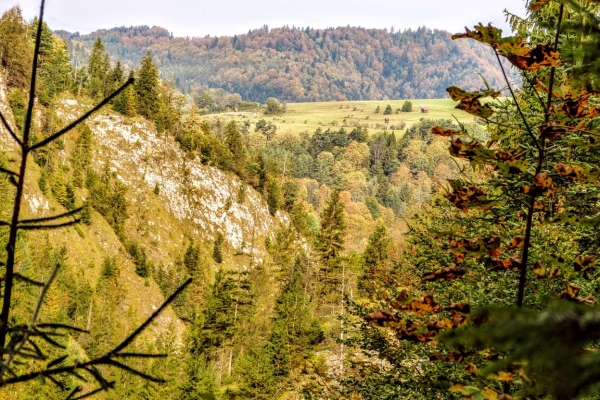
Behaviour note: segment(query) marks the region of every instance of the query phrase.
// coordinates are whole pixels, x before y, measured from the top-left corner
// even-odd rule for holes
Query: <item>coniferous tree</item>
[[[212,256],[214,261],[219,264],[223,262],[222,245],[224,241],[224,237],[219,231],[216,236],[214,243]]]
[[[108,80],[108,87],[110,92],[113,92],[125,82],[124,75],[123,66],[122,68],[120,57],[115,66],[109,73],[107,78]]]
[[[236,123],[232,121],[226,125],[225,130],[225,142],[233,156],[232,163],[232,168],[238,175],[243,176],[245,167],[246,159],[246,150],[243,142],[243,138],[237,127]]]
[[[109,57],[105,50],[102,40],[99,37],[94,44],[88,62],[87,72],[89,76],[89,80],[86,87],[89,96],[95,99],[103,98],[107,93],[108,74],[110,67]]]
[[[71,155],[71,163],[73,167],[73,172],[72,176],[74,187],[82,187],[84,183],[84,176],[91,163],[92,151],[92,137],[93,135],[91,130],[87,124],[81,124],[78,129],[80,134],[75,143],[74,149]]]
[[[0,19],[0,51],[0,64],[5,72],[7,80],[7,86],[25,89],[28,83],[32,57],[31,58],[32,48],[28,27],[23,17],[21,7],[15,6],[5,12]]]
[[[323,209],[321,213],[320,231],[317,239],[316,248],[322,261],[326,262],[340,258],[342,252],[344,248],[344,244],[346,231],[346,226],[344,218],[344,207],[339,195],[339,191],[333,191],[329,200]]]
[[[63,168],[59,167],[53,177],[52,188],[52,192],[59,203],[65,206],[68,204],[67,198],[67,194],[66,183]]]
[[[369,238],[368,243],[363,254],[362,267],[363,265],[362,275],[359,279],[358,284],[359,288],[368,295],[375,297],[374,294],[378,280],[385,276],[389,276],[389,271],[386,269],[389,258],[388,248],[392,242],[391,238],[387,235],[387,230],[384,224],[379,224]]]
[[[135,89],[131,86],[129,86],[114,99],[113,105],[113,109],[118,112],[128,117],[134,117],[136,114],[136,104],[137,102]],[[132,69],[129,74],[130,79],[134,77],[135,73]]]
[[[340,198],[339,193],[336,189],[331,195],[329,200],[321,212],[320,230],[316,240],[315,247],[320,259],[320,270],[321,274],[320,281],[321,300],[323,303],[330,302],[337,302],[339,299],[337,295],[340,292],[343,298],[345,275],[345,267],[342,255],[346,232],[346,224],[344,218],[344,206]]]
[[[142,59],[139,71],[138,70],[135,83],[136,101],[136,112],[146,118],[152,120],[156,119],[159,109],[159,72],[157,67],[153,63],[152,56],[149,50]]]

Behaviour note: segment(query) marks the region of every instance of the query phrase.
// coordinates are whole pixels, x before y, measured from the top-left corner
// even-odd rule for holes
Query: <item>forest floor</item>
[[[241,122],[250,117],[250,122],[255,123],[259,118],[264,118],[277,125],[277,133],[300,133],[305,131],[312,134],[318,127],[324,130],[328,128],[337,129],[344,127],[348,132],[356,126],[367,125],[371,135],[386,128],[385,119],[389,117],[388,129],[401,133],[418,121],[422,118],[435,119],[450,119],[466,123],[474,121],[474,117],[461,110],[455,108],[456,102],[450,99],[417,99],[412,101],[413,112],[395,112],[404,105],[404,100],[356,101],[311,102],[301,103],[287,103],[287,110],[284,114],[275,116],[263,115],[254,116],[249,112],[234,112],[225,114]],[[392,107],[392,113],[388,115],[383,114],[388,104]],[[419,107],[421,103],[428,109],[428,113],[421,113]],[[379,113],[375,112],[379,106]]]

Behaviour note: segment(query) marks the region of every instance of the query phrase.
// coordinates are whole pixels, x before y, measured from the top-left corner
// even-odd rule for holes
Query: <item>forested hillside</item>
[[[453,85],[446,90],[459,109],[475,117],[468,123],[423,118],[399,132],[387,125],[348,124],[282,132],[286,109],[272,98],[252,116],[240,112],[206,115],[168,80],[160,80],[158,61],[147,50],[131,69],[109,55],[101,38],[95,38],[86,61],[69,59],[66,43],[39,20],[25,21],[17,5],[0,17],[0,187],[0,258],[2,307],[0,311],[0,399],[84,398],[92,395],[104,399],[411,399],[428,400],[597,399],[600,395],[600,310],[596,304],[600,291],[600,184],[598,140],[600,123],[600,22],[598,1],[529,1],[526,19],[510,17],[516,36],[504,38],[495,27],[480,25],[452,37],[459,42],[476,40],[517,68],[522,81],[507,78],[499,87],[468,91]],[[511,97],[500,96],[507,85]],[[394,112],[386,105],[383,116]]]
[[[222,88],[228,92],[240,94],[244,100],[264,103],[269,96],[290,102],[344,100],[365,100],[415,98],[439,98],[447,96],[445,88],[453,84],[473,91],[483,85],[477,73],[481,73],[495,87],[500,82],[496,59],[491,51],[478,43],[452,41],[448,32],[424,28],[393,32],[385,30],[344,27],[326,29],[294,28],[259,29],[231,37],[184,38],[171,36],[165,28],[141,26],[128,28],[123,27],[97,31],[87,35],[58,32],[67,41],[74,63],[81,66],[85,63],[96,39],[101,38],[114,62],[119,58],[130,67],[138,65],[143,55],[150,49],[164,79],[173,78],[179,89],[186,93],[194,87]]]

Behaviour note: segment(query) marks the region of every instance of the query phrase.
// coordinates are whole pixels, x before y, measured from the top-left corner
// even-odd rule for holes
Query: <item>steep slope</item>
[[[194,241],[199,247],[203,280],[196,282],[175,305],[177,312],[170,306],[136,343],[135,348],[154,348],[157,339],[168,338],[170,354],[183,344],[186,337],[186,327],[180,318],[189,318],[201,302],[215,269],[246,270],[261,262],[265,254],[264,239],[285,217],[272,218],[261,196],[250,188],[245,189],[243,199],[239,196],[241,183],[237,177],[186,158],[172,138],[158,135],[152,123],[141,119],[126,119],[106,109],[86,122],[93,133],[92,169],[102,171],[108,168],[125,187],[128,215],[123,236],[119,236],[105,219],[97,212],[92,213],[90,225],[82,224],[58,230],[33,232],[23,236],[18,254],[17,272],[39,281],[47,277],[50,268],[43,261],[64,250],[65,263],[42,311],[42,320],[72,324],[90,330],[90,335],[78,335],[69,339],[69,351],[75,359],[103,352],[127,336],[158,307],[180,282],[168,285],[158,277],[170,276],[180,277],[186,274],[182,261],[187,246]],[[66,211],[50,191],[43,193],[39,183],[42,169],[31,159],[27,177],[24,217],[44,217]],[[56,116],[61,126],[76,118],[91,105],[67,96],[59,99]],[[72,169],[70,161],[79,132],[75,130],[65,136],[65,141],[54,149],[64,171]],[[55,398],[56,393],[37,394],[38,386],[16,385],[0,393],[0,398]],[[145,249],[153,276],[145,278],[136,273],[136,261],[128,247],[131,242]],[[10,169],[15,167],[16,151],[6,130],[0,126],[0,148]],[[18,291],[20,307],[13,313],[18,320],[28,318],[29,306],[23,306],[35,300],[37,293]],[[222,233],[225,239],[223,247],[224,262],[218,266],[210,257],[216,232]],[[0,75],[0,110],[14,126],[4,82]],[[76,189],[77,205],[82,204],[89,194],[86,189]],[[111,273],[114,278],[106,278],[107,261],[114,260],[116,271]],[[0,206],[2,213],[10,212],[10,203]],[[44,110],[38,109],[38,123]]]
[[[171,36],[167,30],[159,27],[140,26],[96,31],[88,35],[59,32],[69,45],[72,60],[82,66],[96,38],[101,38],[107,50],[115,60],[120,57],[129,67],[137,68],[144,53],[150,49],[164,78],[173,77],[178,87],[187,93],[192,86],[207,86],[239,93],[246,100],[263,102],[270,96],[289,102],[341,100],[368,100],[414,98],[440,98],[446,96],[446,87],[456,85],[469,89],[477,89],[484,85],[477,73],[481,73],[493,87],[501,81],[493,53],[483,45],[462,40],[453,41],[448,32],[424,28],[394,32],[385,30],[348,27],[321,29],[278,28],[270,30],[259,29],[231,37],[180,38]]]

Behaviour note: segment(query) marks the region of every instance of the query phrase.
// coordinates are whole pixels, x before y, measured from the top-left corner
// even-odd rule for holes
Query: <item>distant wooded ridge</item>
[[[415,30],[393,31],[355,27],[343,27],[323,29],[284,27],[269,30],[266,26],[241,35],[203,38],[175,37],[166,29],[159,27],[138,26],[99,30],[86,35],[57,31],[67,42],[73,62],[84,65],[95,40],[100,37],[112,59],[120,58],[125,65],[136,68],[146,51],[150,50],[163,78],[171,78],[185,94],[197,87],[221,88],[229,92],[240,94],[244,100],[263,102],[270,96],[286,102],[346,100],[368,100],[447,97],[446,88],[453,85],[469,90],[475,90],[485,86],[482,80],[475,72],[479,72],[493,86],[497,87],[500,77],[493,52],[473,41],[453,41],[449,32],[424,28]]]

